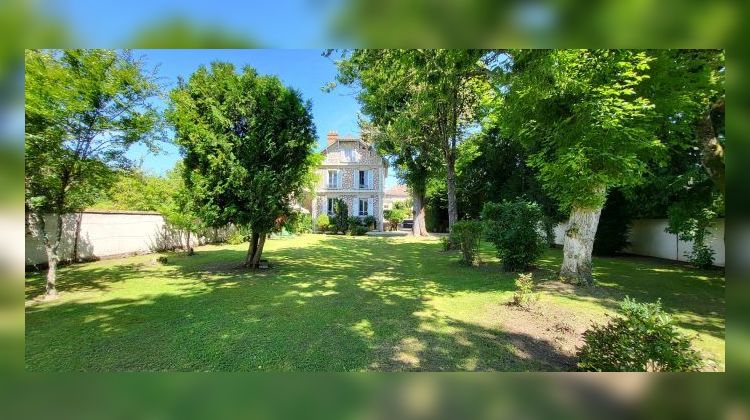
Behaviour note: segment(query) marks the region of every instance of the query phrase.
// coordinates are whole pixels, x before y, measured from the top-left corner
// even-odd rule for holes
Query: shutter
[[[341,170],[337,170],[336,173],[336,186],[339,190],[341,188],[342,176],[342,172]]]
[[[372,215],[374,216],[375,214],[373,206],[373,200],[372,198],[368,198],[367,202],[368,204],[368,208],[367,215]]]
[[[373,172],[372,170],[368,170],[366,174],[366,178],[367,186],[368,189],[372,189],[373,187]]]

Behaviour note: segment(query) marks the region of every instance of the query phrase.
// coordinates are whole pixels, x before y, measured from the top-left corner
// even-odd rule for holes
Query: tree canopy
[[[171,104],[168,114],[169,121],[175,126],[175,141],[184,151],[185,183],[193,197],[196,214],[209,226],[221,226],[231,224],[251,227],[253,235],[246,260],[247,265],[257,266],[266,236],[276,225],[280,217],[289,214],[291,201],[302,193],[312,161],[310,157],[316,138],[310,110],[311,104],[303,100],[299,92],[286,87],[275,77],[258,75],[253,68],[246,66],[238,74],[232,64],[216,62],[209,67],[201,66],[186,82],[182,81],[170,94]]]
[[[128,148],[135,143],[143,143],[155,150],[160,137],[160,115],[150,101],[159,91],[154,75],[146,71],[142,62],[134,58],[130,51],[90,50],[27,50],[25,56],[25,206],[32,228],[44,243],[48,255],[49,267],[47,285],[47,295],[56,295],[55,278],[63,214],[79,211],[95,202],[113,180],[113,168],[127,167],[130,163],[125,154]],[[54,215],[56,219],[55,233],[47,231],[44,214]]]

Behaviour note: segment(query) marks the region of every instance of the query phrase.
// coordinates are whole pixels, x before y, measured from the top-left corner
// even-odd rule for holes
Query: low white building
[[[404,201],[410,198],[410,196],[406,186],[404,185],[396,185],[392,187],[385,190],[384,198],[384,202],[383,206],[384,210],[388,210],[392,208],[394,202],[400,201]]]

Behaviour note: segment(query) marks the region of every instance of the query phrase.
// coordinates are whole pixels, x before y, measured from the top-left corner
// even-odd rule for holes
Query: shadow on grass
[[[542,272],[550,273],[546,278],[549,282],[543,286],[574,301],[589,302],[594,301],[612,312],[617,311],[622,300],[627,296],[642,302],[653,302],[660,298],[665,310],[675,315],[680,326],[709,334],[723,339],[725,335],[725,280],[722,270],[711,269],[703,270],[690,267],[686,264],[645,257],[628,256],[616,257],[594,257],[594,276],[597,284],[593,287],[565,285],[554,280],[556,269],[561,263],[561,255],[556,252],[550,252],[545,255],[540,265]]]
[[[246,250],[236,247],[204,247],[193,257],[169,253],[169,265],[127,264],[100,266],[96,264],[67,267],[60,279],[60,291],[117,290],[119,294],[106,294],[97,299],[59,301],[26,307],[26,368],[35,371],[199,371],[303,371],[414,370],[439,371],[470,370],[572,370],[574,361],[546,341],[460,321],[440,313],[429,304],[430,297],[475,292],[512,290],[515,273],[504,273],[490,257],[479,269],[457,265],[458,255],[439,253],[440,243],[365,237],[318,237],[301,246],[291,241],[274,245],[264,254],[274,266],[268,271],[238,269]],[[626,291],[632,296],[655,280],[666,284],[656,290],[666,296],[675,291],[652,270],[661,266],[637,263],[638,278],[619,275],[617,260],[597,267],[603,283],[597,296],[588,288],[572,288],[570,299],[592,299],[611,308]],[[699,317],[709,306],[694,308],[681,302],[685,296],[664,299],[666,308],[693,313],[704,325],[699,328],[723,334],[723,303],[720,324]],[[715,292],[719,284],[673,273],[678,282],[705,283],[701,293]],[[27,283],[27,297],[40,293],[41,275]],[[545,258],[540,273],[545,272],[558,256],[553,250]],[[128,286],[136,289],[119,293]]]
[[[264,370],[283,371],[417,370],[438,371],[473,370],[569,370],[572,362],[546,342],[462,322],[436,313],[425,301],[429,295],[498,288],[486,275],[461,267],[424,266],[423,260],[437,250],[422,243],[397,243],[384,238],[334,238],[306,247],[284,247],[268,252],[268,258],[276,265],[271,270],[254,272],[235,268],[245,255],[241,249],[203,249],[194,257],[170,255],[170,264],[163,271],[150,266],[122,265],[103,268],[71,270],[65,274],[66,291],[94,286],[103,290],[109,282],[125,282],[148,275],[148,283],[155,285],[178,277],[184,280],[165,293],[149,294],[136,298],[112,298],[102,301],[69,301],[29,306],[26,313],[26,367],[34,371],[68,371],[193,370],[228,371]],[[446,271],[442,279],[428,273]]]

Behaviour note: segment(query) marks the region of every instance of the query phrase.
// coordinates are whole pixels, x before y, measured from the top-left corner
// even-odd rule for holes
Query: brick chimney
[[[329,131],[329,132],[327,135],[327,143],[329,146],[337,141],[339,136],[338,137],[338,133],[335,131]]]

